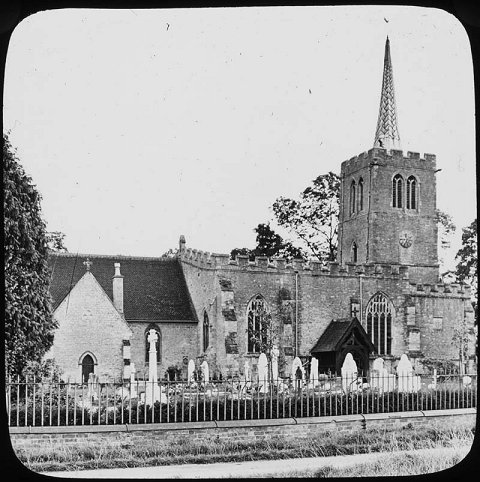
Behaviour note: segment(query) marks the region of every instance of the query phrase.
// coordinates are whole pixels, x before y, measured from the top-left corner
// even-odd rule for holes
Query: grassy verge
[[[243,442],[235,441],[197,441],[184,438],[176,441],[150,440],[148,444],[108,442],[85,445],[77,447],[52,443],[26,450],[21,448],[17,449],[16,454],[20,461],[30,469],[37,472],[47,471],[93,469],[100,468],[138,467],[194,463],[201,464],[221,462],[234,462],[252,460],[269,460],[304,457],[343,455],[403,450],[416,450],[422,448],[458,447],[471,446],[475,430],[470,424],[457,424],[426,428],[405,428],[401,430],[372,429],[364,431],[348,432],[327,432],[301,440],[289,440],[283,438]]]

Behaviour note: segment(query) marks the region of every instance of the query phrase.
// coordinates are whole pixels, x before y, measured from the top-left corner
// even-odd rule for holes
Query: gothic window
[[[364,208],[364,183],[362,178],[361,177],[358,183],[358,208],[359,212],[363,210]]]
[[[354,214],[355,212],[356,194],[356,190],[355,181],[352,181],[351,185],[350,186],[350,215]]]
[[[267,308],[265,300],[261,295],[258,295],[250,301],[247,310],[248,335],[247,349],[248,353],[260,353],[260,341],[266,343],[265,335],[266,337],[264,322],[265,324],[265,318],[267,314]]]
[[[156,331],[157,335],[156,347],[157,357],[157,363],[161,361],[161,343],[162,339],[160,330],[159,329],[156,325],[149,325],[145,331],[144,337],[145,341],[145,361],[149,363],[149,358],[150,344],[148,341],[149,330],[153,329]]]
[[[387,297],[382,293],[378,293],[372,297],[367,306],[366,313],[366,331],[372,342],[378,355],[382,355],[391,354],[392,328],[392,318],[393,308],[391,303]]]
[[[83,358],[81,362],[82,383],[87,383],[89,379],[90,374],[95,372],[94,371],[94,367],[95,363],[93,358],[90,354],[86,354]]]
[[[358,250],[357,246],[355,242],[352,243],[351,252],[351,261],[355,263],[357,263],[358,259]]]
[[[392,193],[393,197],[392,204],[394,208],[402,208],[403,184],[403,180],[402,175],[398,174],[393,178]]]
[[[410,176],[407,180],[406,186],[407,188],[407,196],[406,205],[407,209],[416,209],[417,207],[417,202],[416,179],[414,176]]]
[[[210,328],[208,315],[205,311],[204,313],[203,326],[203,351],[206,351],[209,345],[209,328]]]

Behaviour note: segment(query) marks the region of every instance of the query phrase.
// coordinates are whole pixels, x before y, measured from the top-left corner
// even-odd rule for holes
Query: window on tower
[[[354,214],[355,212],[356,194],[356,190],[355,181],[352,181],[351,185],[350,186],[350,215]]]
[[[416,209],[417,207],[417,196],[416,179],[414,176],[410,176],[407,180],[407,203],[406,205],[407,209]]]
[[[266,335],[267,328],[266,323],[266,319],[268,316],[268,309],[265,300],[261,295],[258,295],[251,300],[247,309],[248,339],[247,348],[248,353],[260,353],[262,346],[267,342]]]
[[[358,208],[359,212],[363,210],[364,206],[364,183],[362,178],[361,177],[358,183]]]
[[[203,329],[203,351],[206,351],[209,345],[209,329],[210,327],[208,315],[206,311],[204,312]]]
[[[357,246],[355,242],[352,243],[351,254],[351,260],[353,263],[357,263],[358,261],[358,250]]]
[[[402,175],[398,174],[394,176],[392,186],[392,194],[393,198],[392,200],[392,204],[394,208],[402,208],[403,206],[403,180]]]

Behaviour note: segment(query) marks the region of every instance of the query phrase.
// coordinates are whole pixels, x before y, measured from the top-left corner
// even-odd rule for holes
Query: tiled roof
[[[120,271],[124,278],[124,313],[126,320],[155,321],[197,321],[192,305],[182,270],[179,261],[174,258],[148,258],[119,256],[66,253],[50,253],[49,260],[49,265],[52,271],[50,288],[55,310],[72,288],[84,274],[86,269],[84,262],[87,258],[92,262],[90,270],[110,298],[112,300],[112,278],[115,272],[114,263],[118,261],[121,265]]]
[[[357,318],[348,318],[332,320],[320,337],[315,346],[311,349],[311,353],[328,352],[337,350],[342,342],[355,327],[357,329],[363,339],[363,342],[369,346],[372,352],[374,348],[368,336],[363,328]]]

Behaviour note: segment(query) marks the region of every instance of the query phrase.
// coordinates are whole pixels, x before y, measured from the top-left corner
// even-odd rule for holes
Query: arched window
[[[406,205],[407,209],[415,209],[417,208],[417,204],[416,179],[414,176],[410,176],[407,180],[407,196]]]
[[[393,199],[392,200],[392,204],[394,208],[402,208],[403,202],[402,204],[403,192],[403,180],[402,175],[399,174],[395,175],[393,179],[392,190]]]
[[[203,351],[206,351],[209,345],[209,328],[210,328],[208,315],[206,311],[204,312],[203,327]]]
[[[351,252],[351,261],[355,263],[357,263],[358,259],[358,248],[355,242],[352,243]]]
[[[93,358],[90,354],[85,354],[81,362],[81,369],[82,383],[87,383],[89,379],[90,374],[95,372],[94,371],[95,362]]]
[[[366,329],[367,333],[375,347],[377,354],[382,355],[389,354],[391,353],[392,329],[392,322],[393,306],[387,297],[383,293],[378,293],[372,297],[367,306],[366,311]]]
[[[352,181],[351,185],[350,186],[350,215],[354,214],[355,212],[356,194],[356,190],[355,181]]]
[[[145,361],[149,363],[149,358],[150,344],[148,340],[149,331],[152,329],[156,331],[157,335],[157,340],[155,344],[156,345],[157,357],[157,363],[161,361],[161,344],[162,338],[160,329],[155,325],[149,325],[145,331],[144,337],[145,341]]]
[[[362,178],[361,177],[358,183],[358,210],[359,212],[363,210],[364,208],[364,183]]]
[[[262,344],[266,343],[266,327],[265,322],[268,315],[267,305],[264,299],[261,295],[258,295],[250,301],[247,310],[247,316],[248,336],[247,349],[248,353],[260,353]]]

